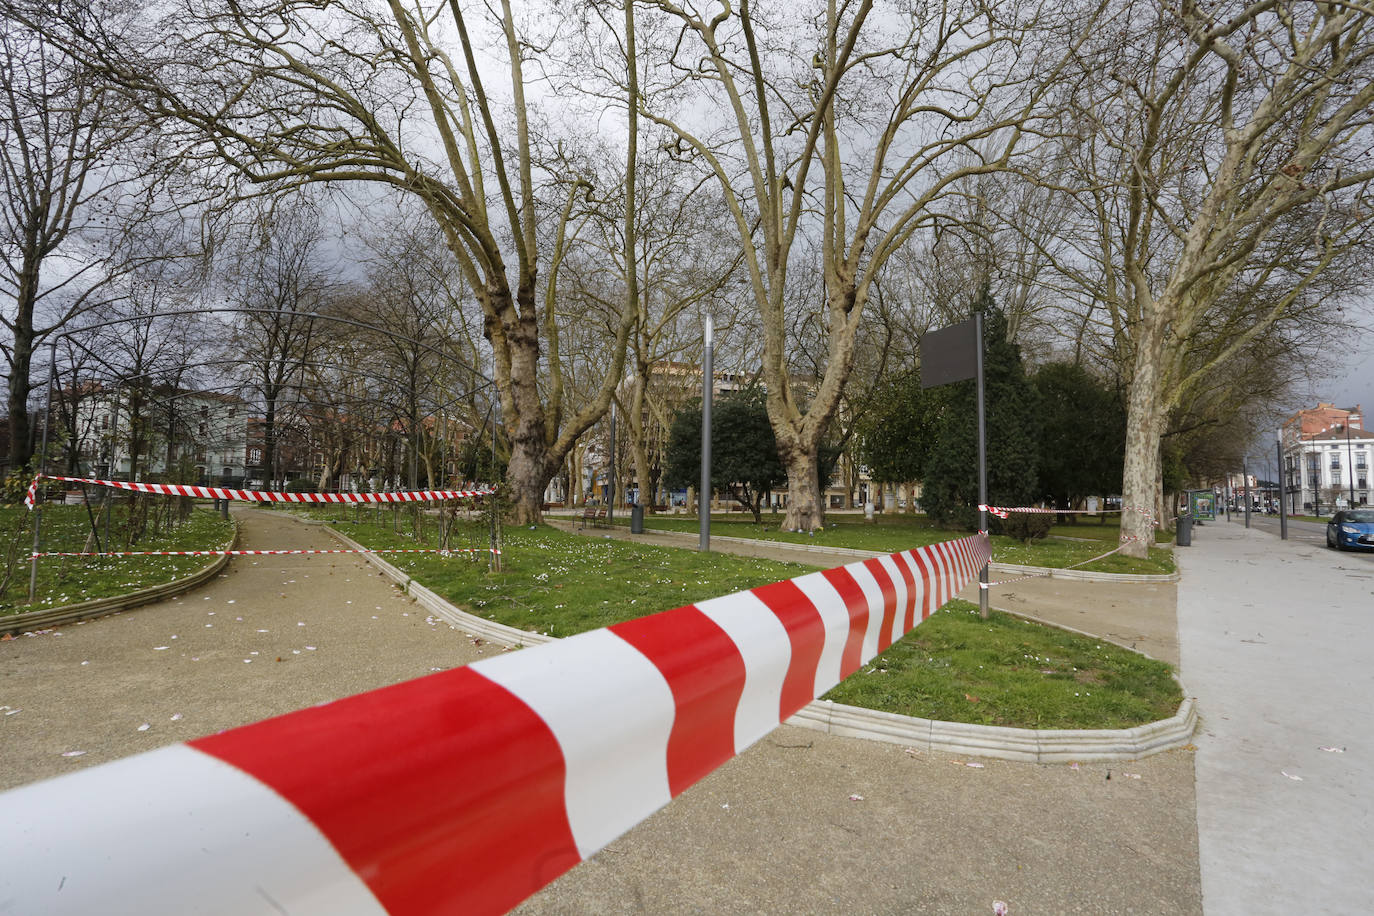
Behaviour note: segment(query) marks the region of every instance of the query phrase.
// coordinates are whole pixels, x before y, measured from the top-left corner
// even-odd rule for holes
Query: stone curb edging
[[[1171,718],[1121,730],[1040,730],[945,722],[855,707],[826,700],[815,700],[784,723],[840,736],[902,744],[917,749],[1041,763],[1126,761],[1186,745],[1196,729],[1197,715],[1193,698],[1185,697],[1177,713]],[[517,648],[553,641],[557,638],[522,630],[465,613],[377,555],[364,553],[363,557],[415,599],[417,604],[466,632],[503,646]],[[363,546],[334,529],[326,529],[356,550]]]
[[[395,583],[421,607],[467,632],[497,644],[515,648],[555,641],[556,637],[521,630],[464,612],[376,554],[364,552],[360,556],[379,570],[386,578]],[[325,529],[352,549],[366,551],[364,546],[325,523]]]
[[[179,579],[126,594],[96,599],[76,604],[0,617],[0,634],[13,634],[72,623],[107,615],[183,594],[217,575],[231,559],[228,555],[221,555],[201,569]],[[234,534],[227,549],[234,549],[239,539],[238,523],[234,520]]]
[[[1121,574],[1047,567],[1012,565],[1014,564],[990,563],[990,572],[1005,575],[1039,575],[1066,580],[1100,581],[1137,584],[1144,583],[1167,583],[1180,581],[1179,571],[1167,574]],[[887,556],[887,552],[767,540],[762,539],[712,535],[712,540],[761,547],[867,558]],[[699,536],[688,533],[659,529],[646,528],[646,533],[690,539],[694,539]],[[575,525],[569,524],[566,528],[575,532]]]
[[[917,750],[931,750],[1045,764],[1073,762],[1106,762],[1132,760],[1188,744],[1198,721],[1193,698],[1185,697],[1174,717],[1127,729],[1111,730],[1029,729],[944,722],[849,706],[826,700],[814,701],[785,723],[840,736],[864,738],[909,746]]]
[[[1049,567],[1024,566],[998,563],[990,563],[990,573],[1017,575],[1042,575],[1053,579],[1110,582],[1133,584],[1171,583],[1180,581],[1181,574],[1178,570],[1168,574],[1128,574],[1087,571]]]

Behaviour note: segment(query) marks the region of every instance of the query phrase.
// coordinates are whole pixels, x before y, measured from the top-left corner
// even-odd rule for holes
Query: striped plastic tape
[[[170,484],[71,477],[51,475],[38,475],[31,484],[26,494],[25,505],[32,510],[39,480],[46,479],[153,494],[187,496],[196,498],[279,503],[301,503],[356,504],[427,502],[472,498],[490,495],[491,489],[455,490],[396,491],[366,493],[339,492],[333,493],[286,492],[236,489],[183,484]]]
[[[328,914],[502,913],[590,856],[845,678],[955,595],[989,559],[988,539],[981,534],[843,566],[618,624],[17,789],[0,796],[0,900],[15,912],[181,914],[190,912]]]

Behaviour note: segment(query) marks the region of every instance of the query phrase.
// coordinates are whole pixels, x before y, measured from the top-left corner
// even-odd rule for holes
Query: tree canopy
[[[713,487],[730,495],[749,507],[756,523],[760,523],[762,502],[768,493],[786,481],[785,469],[779,457],[762,392],[755,388],[725,394],[712,405],[711,453],[711,482]],[[696,486],[700,480],[702,405],[699,399],[680,410],[674,418],[669,437],[666,482],[671,487]],[[703,504],[709,498],[703,493]]]

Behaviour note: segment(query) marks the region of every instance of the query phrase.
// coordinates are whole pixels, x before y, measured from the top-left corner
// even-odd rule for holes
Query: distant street
[[[1307,543],[1325,548],[1326,544],[1325,534],[1326,524],[1288,519],[1288,540],[1297,543]],[[1279,537],[1281,528],[1280,517],[1251,513],[1251,525],[1252,529]],[[1355,560],[1362,560],[1369,563],[1374,563],[1374,551],[1345,551],[1340,554]],[[1232,513],[1229,525],[1244,527],[1244,513]],[[1335,555],[1339,552],[1333,550],[1331,554]]]

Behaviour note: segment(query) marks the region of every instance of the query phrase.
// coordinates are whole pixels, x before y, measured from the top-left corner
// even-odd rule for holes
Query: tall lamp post
[[[1355,505],[1355,470],[1353,458],[1353,454],[1349,432],[1349,419],[1348,416],[1343,426],[1347,448],[1347,469],[1349,476],[1349,491],[1350,497],[1348,505],[1352,510]]]
[[[1280,535],[1282,540],[1286,540],[1288,535],[1287,524],[1287,516],[1284,497],[1284,480],[1282,430],[1276,432],[1277,447],[1276,454],[1277,463],[1276,468],[1276,473],[1279,480],[1279,488],[1278,499],[1280,518]]]
[[[698,498],[699,520],[699,550],[705,552],[710,551],[711,441],[711,414],[713,387],[713,329],[712,318],[708,315],[705,320],[704,341],[702,422],[700,484]]]

